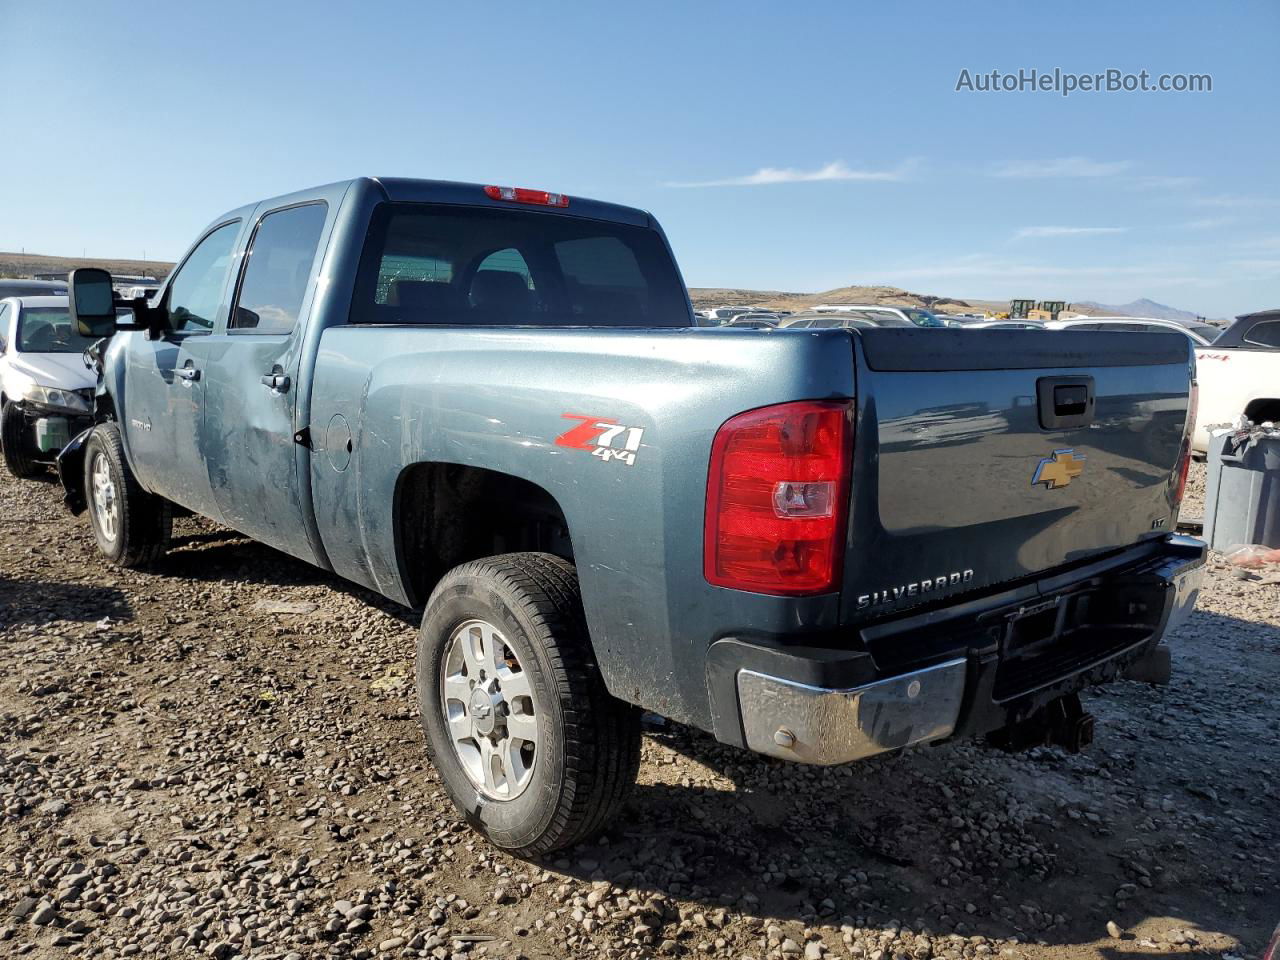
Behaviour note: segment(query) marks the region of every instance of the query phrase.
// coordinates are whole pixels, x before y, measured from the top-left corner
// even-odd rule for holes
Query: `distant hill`
[[[785,310],[800,311],[818,304],[878,304],[923,307],[940,312],[957,311],[963,312],[1008,310],[1008,302],[965,300],[911,292],[896,287],[881,285],[853,285],[815,293],[809,293],[723,288],[690,288],[690,295],[697,309],[720,306],[752,306]]]
[[[751,306],[766,309],[801,311],[818,304],[875,304],[922,307],[937,312],[1001,312],[1009,309],[1009,301],[974,300],[911,292],[897,287],[882,285],[852,285],[815,293],[727,288],[690,288],[689,293],[697,309],[721,306]],[[162,280],[173,269],[173,262],[117,259],[73,258],[34,254],[0,252],[0,277],[28,277],[37,273],[66,273],[77,267],[97,267],[121,275],[150,275]],[[1167,319],[1194,320],[1198,315],[1146,299],[1141,299],[1125,305],[1108,305],[1090,301],[1072,303],[1070,309],[1084,314],[1140,316]]]
[[[1120,305],[1108,305],[1089,301],[1073,304],[1073,308],[1088,308],[1080,311],[1100,315],[1132,316],[1171,320],[1192,321],[1203,318],[1194,312],[1168,306],[1149,299],[1144,298]]]
[[[65,274],[78,267],[94,267],[107,270],[114,274],[143,276],[147,275],[162,279],[172,270],[174,263],[165,261],[120,259],[72,258],[35,254],[25,254],[10,252],[0,252],[0,277],[29,277],[35,274],[52,273]]]
[[[939,313],[989,312],[994,314],[1010,309],[1009,301],[976,300],[917,293],[890,286],[876,285],[866,286],[856,285],[815,293],[803,293],[725,288],[690,288],[690,295],[697,309],[719,306],[755,306],[763,309],[802,310],[824,303],[903,305],[923,307]],[[1070,311],[1088,315],[1117,315],[1186,320],[1197,320],[1197,313],[1172,307],[1147,299],[1140,299],[1126,305],[1108,305],[1090,301],[1073,302],[1069,306]]]

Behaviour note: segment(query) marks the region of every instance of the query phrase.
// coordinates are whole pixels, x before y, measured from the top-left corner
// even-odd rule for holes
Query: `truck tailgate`
[[[842,601],[845,622],[866,620],[1022,578],[1121,548],[1173,529],[1172,483],[1183,442],[1192,358],[1188,339],[1181,334],[909,330],[881,329],[854,334],[857,406],[852,499]]]

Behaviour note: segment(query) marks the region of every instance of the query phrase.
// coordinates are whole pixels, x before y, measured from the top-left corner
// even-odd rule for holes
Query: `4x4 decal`
[[[577,424],[557,437],[554,444],[567,448],[587,451],[604,462],[616,460],[629,466],[635,464],[636,454],[640,447],[644,428],[623,425],[613,418],[564,413],[562,419],[577,420]]]

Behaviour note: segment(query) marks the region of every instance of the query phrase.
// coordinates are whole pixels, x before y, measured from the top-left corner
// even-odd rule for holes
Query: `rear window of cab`
[[[682,327],[691,325],[688,301],[671,257],[658,231],[614,222],[529,211],[427,204],[391,203],[378,206],[371,221],[359,267],[350,318],[353,324],[423,324],[513,326]]]

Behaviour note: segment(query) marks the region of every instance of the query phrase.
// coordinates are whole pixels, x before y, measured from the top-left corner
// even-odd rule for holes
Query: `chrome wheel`
[[[92,501],[99,531],[106,540],[115,542],[119,518],[119,504],[116,487],[111,474],[110,465],[106,457],[101,452],[95,452],[91,468]]]
[[[473,785],[484,795],[496,800],[512,800],[521,794],[530,782],[538,754],[538,733],[537,707],[531,683],[515,651],[494,625],[482,620],[469,620],[457,627],[451,635],[441,662],[440,702],[455,754]]]

